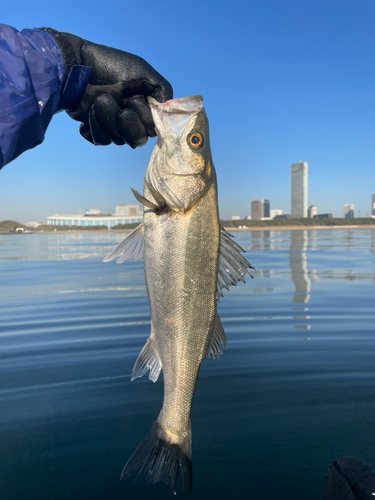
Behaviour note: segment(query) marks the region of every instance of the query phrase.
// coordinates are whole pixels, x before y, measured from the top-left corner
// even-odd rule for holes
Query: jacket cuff
[[[79,65],[75,65],[71,67],[68,77],[64,86],[59,104],[59,110],[76,111],[83,96],[91,74],[91,67]]]
[[[63,89],[61,95],[61,97],[57,111],[65,110],[68,111],[75,111],[78,107],[86,88],[91,72],[91,68],[81,65],[81,60],[79,55],[67,37],[63,33],[48,27],[38,28],[44,31],[50,35],[55,40],[62,55],[64,62],[66,74],[66,77],[63,83]]]
[[[64,35],[64,34],[58,31],[48,27],[44,27],[40,28],[37,28],[44,31],[54,38],[62,54],[64,60],[66,75],[69,75],[71,68],[75,65],[80,65],[81,61],[79,56],[68,39]]]

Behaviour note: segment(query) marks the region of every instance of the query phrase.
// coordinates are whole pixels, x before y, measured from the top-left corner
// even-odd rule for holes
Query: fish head
[[[202,98],[198,96],[173,100],[161,103],[149,98],[158,138],[146,174],[146,181],[164,198],[169,210],[185,213],[203,197],[207,189],[215,181],[215,174],[212,162],[209,135],[208,120],[202,104]]]

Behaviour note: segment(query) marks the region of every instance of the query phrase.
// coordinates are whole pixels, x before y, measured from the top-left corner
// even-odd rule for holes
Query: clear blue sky
[[[250,198],[269,198],[272,207],[290,211],[290,163],[305,161],[309,164],[309,204],[314,202],[320,213],[331,212],[336,216],[343,216],[343,204],[355,203],[356,216],[370,213],[370,197],[375,191],[375,134],[374,117],[375,83],[375,0],[245,0],[188,2],[179,0],[107,1],[65,0],[61,4],[45,0],[3,0],[1,21],[19,29],[47,26],[142,56],[172,83],[176,98],[201,93],[210,120],[212,153],[218,176],[220,213],[223,218],[248,215]],[[78,125],[63,112],[54,117],[42,145],[26,153],[0,171],[0,220],[45,221],[47,216],[57,213],[78,213],[78,209],[98,208],[107,213],[114,211],[115,205],[134,202],[129,186],[141,191],[145,171],[155,140],[134,151],[126,146],[95,147],[81,138],[78,132]]]

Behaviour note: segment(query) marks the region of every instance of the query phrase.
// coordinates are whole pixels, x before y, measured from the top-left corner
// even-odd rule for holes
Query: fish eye
[[[191,145],[194,149],[198,149],[202,147],[203,145],[203,138],[201,134],[196,132],[189,136],[188,141],[189,145]]]

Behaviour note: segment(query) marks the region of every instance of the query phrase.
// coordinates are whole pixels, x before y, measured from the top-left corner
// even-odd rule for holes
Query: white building
[[[29,228],[33,228],[34,229],[43,224],[42,222],[25,222],[24,225]]]
[[[55,214],[57,215],[47,217],[47,225],[56,225],[73,227],[101,226],[103,225],[107,226],[109,230],[119,224],[141,223],[143,218],[142,211],[138,205],[127,205],[123,206],[116,206],[116,214],[102,214],[100,210],[96,209],[90,209],[84,214],[71,215]]]
[[[307,187],[308,165],[306,162],[299,162],[291,165],[291,218],[307,218]]]
[[[313,204],[308,208],[308,218],[314,218],[314,216],[318,214],[317,208],[316,207],[313,202]]]
[[[115,215],[117,216],[121,215],[128,216],[138,216],[142,214],[141,210],[139,205],[118,205],[117,207],[116,205]]]
[[[233,216],[232,215],[232,220],[241,220],[241,217],[237,215]]]
[[[270,210],[270,218],[272,219],[276,216],[284,214],[282,213],[284,212],[280,209],[272,209],[274,210]]]

